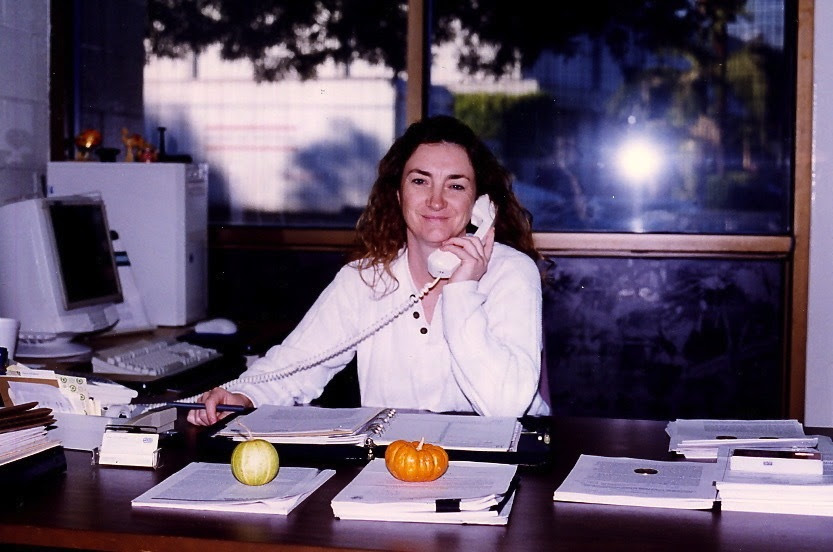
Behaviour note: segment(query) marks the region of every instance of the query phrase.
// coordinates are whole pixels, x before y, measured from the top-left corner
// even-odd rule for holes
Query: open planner
[[[417,441],[422,440],[454,450],[497,452],[516,452],[522,426],[515,417],[484,417],[473,415],[461,415],[398,411],[394,409],[369,407],[343,408],[326,408],[310,406],[288,406],[262,405],[254,411],[238,418],[215,434],[236,440],[245,440],[250,430],[252,436],[275,443],[298,444],[354,444],[358,446],[386,445],[399,439]]]

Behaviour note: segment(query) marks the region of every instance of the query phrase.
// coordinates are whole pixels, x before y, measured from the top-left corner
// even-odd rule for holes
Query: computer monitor
[[[122,302],[122,291],[111,241],[105,206],[101,198],[86,195],[30,199],[9,203],[0,207],[0,316],[17,319],[21,322],[16,357],[61,358],[89,353],[89,347],[72,340],[78,336],[110,329],[118,322],[117,303]]]

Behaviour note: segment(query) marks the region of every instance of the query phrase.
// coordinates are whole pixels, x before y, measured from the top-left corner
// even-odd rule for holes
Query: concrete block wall
[[[49,30],[49,0],[0,0],[0,203],[20,197],[25,197],[36,193],[40,187],[40,179],[45,173],[49,152],[48,50]]]

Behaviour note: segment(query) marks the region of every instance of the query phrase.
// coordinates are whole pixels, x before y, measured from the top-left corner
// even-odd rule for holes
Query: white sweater
[[[354,264],[343,267],[288,337],[251,365],[242,377],[296,367],[326,357],[324,361],[282,379],[265,382],[232,384],[228,390],[245,394],[256,404],[306,404],[321,394],[326,383],[356,355],[362,405],[436,411],[473,412],[488,416],[547,415],[550,409],[539,393],[542,341],[542,301],[540,273],[532,259],[510,247],[496,243],[486,274],[479,280],[446,284],[428,326],[421,304],[408,301],[419,292],[412,280],[404,248],[391,267],[400,285],[388,294],[381,288],[394,287],[388,277],[374,291],[361,278]],[[405,312],[356,345],[356,336],[407,305]]]

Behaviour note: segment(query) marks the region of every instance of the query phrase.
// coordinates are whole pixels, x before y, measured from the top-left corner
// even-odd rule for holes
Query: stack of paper
[[[342,519],[437,523],[506,525],[514,498],[517,466],[505,464],[493,464],[472,462],[451,462],[447,472],[435,481],[418,483],[404,482],[394,478],[388,471],[382,458],[370,461],[353,480],[333,498],[331,504],[335,517]]]
[[[666,430],[670,438],[669,450],[691,459],[714,459],[720,456],[727,456],[731,449],[740,447],[755,448],[816,447],[818,440],[815,436],[806,436],[802,425],[796,420],[717,420],[694,419],[690,420],[677,420],[668,423]]]
[[[242,484],[234,478],[229,464],[196,462],[188,465],[159,484],[134,499],[131,503],[133,507],[144,507],[212,511],[275,514],[286,515],[333,475],[336,471],[299,467],[281,467],[276,478],[263,486],[250,486]]]
[[[37,403],[31,402],[13,406],[0,408],[0,466],[31,456],[37,453],[60,445],[60,442],[50,439],[47,433],[47,426],[54,422],[51,409],[45,408],[36,408]]]
[[[722,510],[829,516],[833,516],[833,465],[828,458],[824,463],[824,471],[822,475],[785,474],[781,473],[759,473],[731,470],[725,458],[718,461],[722,476],[715,483],[718,490]]]
[[[713,484],[716,466],[712,463],[677,461],[654,461],[630,458],[581,455],[573,469],[554,493],[553,499],[557,501],[683,509],[712,509],[716,498],[716,492]]]

